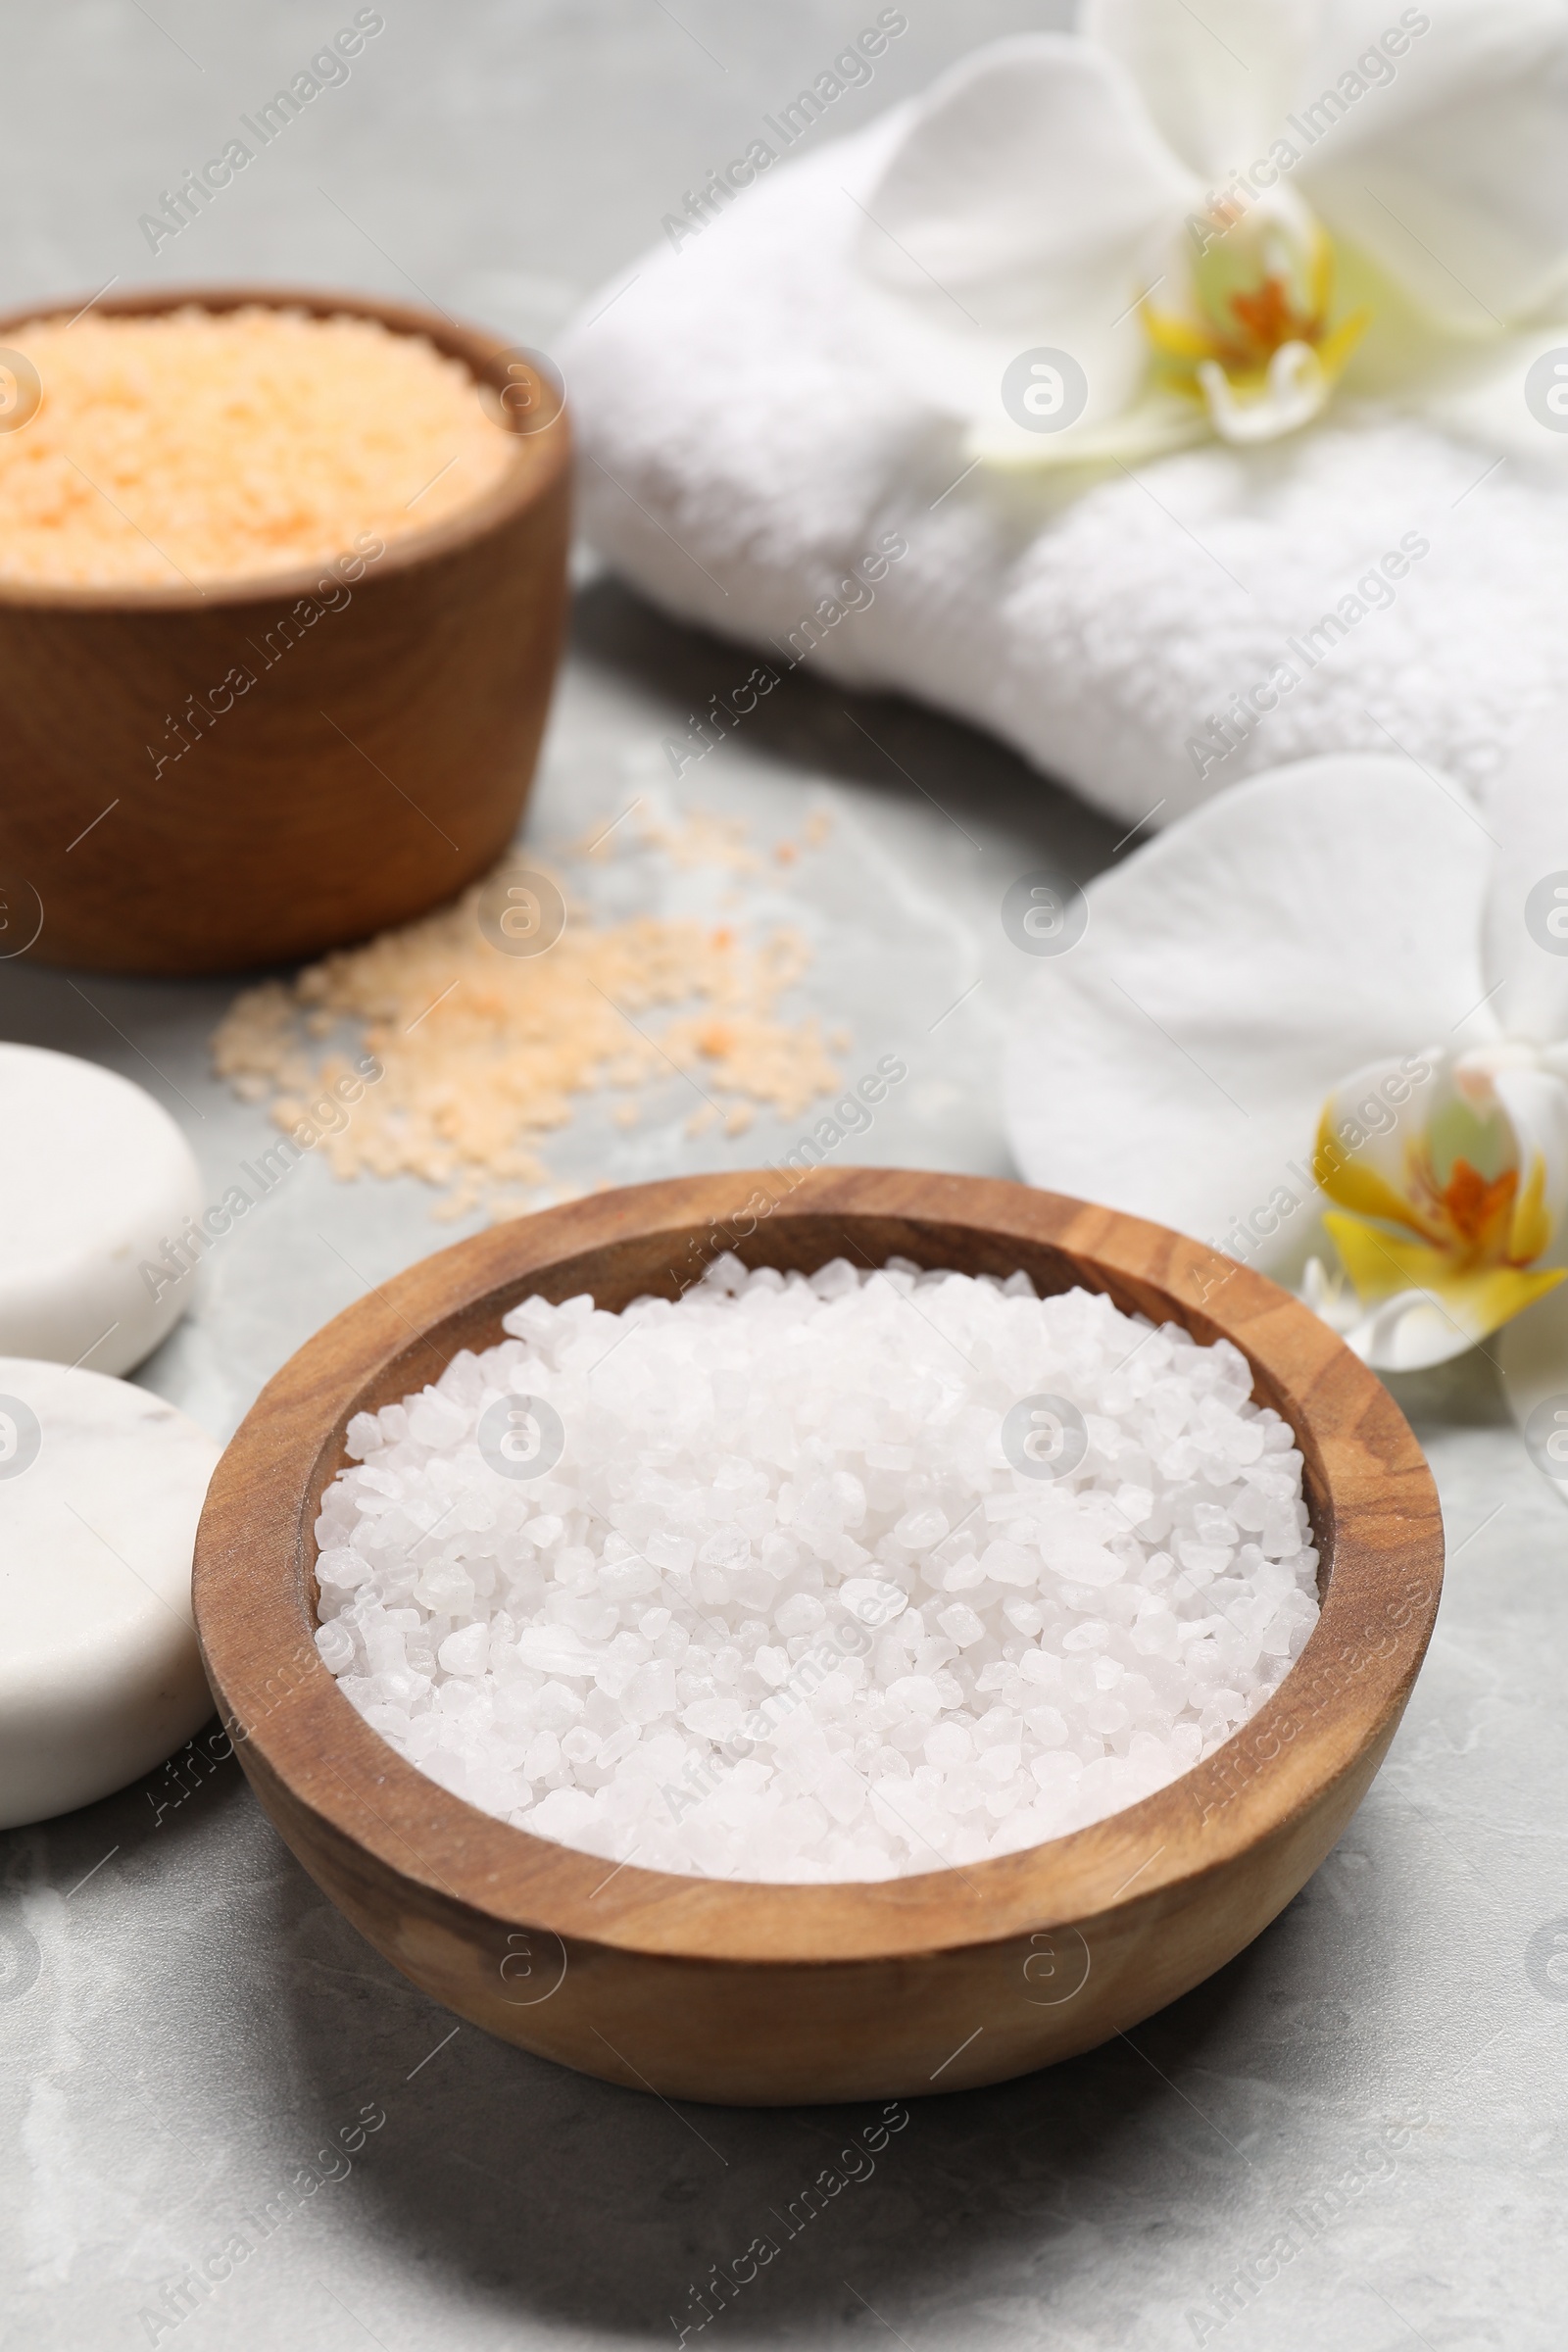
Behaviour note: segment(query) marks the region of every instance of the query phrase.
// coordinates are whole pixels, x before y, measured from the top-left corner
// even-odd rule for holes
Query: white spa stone
[[[84,1059],[22,1044],[0,1044],[0,1351],[70,1364],[90,1355],[93,1370],[120,1374],[140,1363],[173,1327],[189,1302],[190,1283],[163,1284],[156,1301],[138,1267],[163,1257],[166,1243],[204,1206],[197,1163],[179,1127],[148,1094],[125,1078]]]
[[[150,1769],[192,1735],[213,1711],[191,1621],[190,1574],[196,1523],[220,1447],[161,1397],[121,1380],[49,1362],[0,1355],[0,1829],[42,1820],[103,1797]]]

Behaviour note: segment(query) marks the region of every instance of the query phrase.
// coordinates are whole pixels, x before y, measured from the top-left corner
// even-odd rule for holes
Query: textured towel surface
[[[581,502],[588,534],[619,569],[666,611],[859,687],[901,689],[988,727],[1128,824],[1157,808],[1159,824],[1240,777],[1288,760],[1337,749],[1404,750],[1483,795],[1501,755],[1568,667],[1568,497],[1528,461],[1410,418],[1335,410],[1332,421],[1253,452],[1214,445],[1077,483],[964,468],[960,429],[891,356],[854,260],[865,194],[906,117],[900,109],[863,131],[770,172],[676,251],[663,242],[597,301],[562,351],[583,450]],[[1212,725],[1256,688],[1276,706],[1223,734]],[[907,547],[872,584],[864,564],[890,536]]]

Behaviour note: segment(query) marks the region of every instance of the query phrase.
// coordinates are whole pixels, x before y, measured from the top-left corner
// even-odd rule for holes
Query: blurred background
[[[321,93],[202,219],[153,256],[137,220],[294,75],[356,11],[300,5],[224,9],[178,0],[88,0],[50,12],[6,11],[1,175],[8,226],[3,300],[12,305],[100,286],[251,276],[431,298],[483,323],[546,345],[594,289],[659,236],[662,216],[816,74],[877,10],[713,0],[589,0],[585,6],[456,5],[394,0],[343,82]],[[984,39],[1071,23],[1068,0],[1035,8],[978,0],[909,9],[908,26],[808,138],[854,129]]]

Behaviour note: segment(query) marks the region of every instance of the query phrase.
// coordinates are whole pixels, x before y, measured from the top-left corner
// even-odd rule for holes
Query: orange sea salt
[[[244,578],[332,560],[366,532],[389,541],[441,520],[493,486],[515,454],[515,442],[486,412],[474,377],[421,337],[395,333],[373,320],[255,306],[218,315],[191,308],[143,318],[98,315],[37,320],[7,335],[39,374],[41,405],[24,428],[0,436],[0,579],[21,583],[163,586]]]
[[[577,909],[547,954],[514,958],[494,948],[479,922],[483,884],[447,909],[305,969],[290,985],[273,980],[239,997],[214,1038],[215,1066],[244,1097],[270,1101],[274,1121],[288,1131],[304,1117],[304,1103],[349,1068],[336,1054],[318,1060],[309,1045],[346,1020],[385,1071],[356,1105],[350,1125],[320,1145],[337,1177],[415,1175],[447,1190],[434,1214],[454,1218],[481,1206],[500,1216],[537,1205],[529,1191],[552,1181],[539,1145],[571,1121],[576,1101],[602,1086],[628,1097],[611,1111],[617,1128],[637,1122],[639,1093],[683,1073],[693,1107],[686,1132],[743,1133],[760,1106],[791,1120],[841,1082],[816,1019],[781,1020],[777,1004],[809,965],[803,935],[786,924],[750,944],[732,924],[646,915],[606,926]],[[694,842],[690,828],[644,830],[678,864]],[[739,828],[697,826],[703,848],[740,852]]]

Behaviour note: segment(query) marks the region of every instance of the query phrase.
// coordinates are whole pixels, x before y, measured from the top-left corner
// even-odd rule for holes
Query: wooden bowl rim
[[[395,332],[422,336],[446,356],[460,360],[479,382],[500,383],[500,359],[521,347],[429,307],[319,287],[221,281],[207,285],[134,289],[83,303],[32,303],[0,312],[0,342],[19,328],[67,317],[89,307],[110,316],[150,316],[189,306],[219,313],[253,306],[303,310],[318,318],[346,315],[373,319]],[[549,425],[532,434],[514,431],[517,446],[511,466],[479,497],[448,516],[388,541],[372,575],[379,580],[475,544],[544,500],[570,461],[570,426],[565,406]],[[334,556],[290,569],[226,577],[201,586],[84,585],[0,581],[0,607],[98,613],[200,612],[225,607],[281,601],[311,593]]]
[[[1199,1244],[1143,1220],[1002,1180],[872,1168],[819,1169],[804,1179],[757,1169],[622,1188],[499,1225],[422,1259],[337,1315],[277,1372],[247,1415],[216,1470],[198,1532],[192,1591],[203,1656],[219,1706],[249,1770],[340,1849],[360,1849],[417,1908],[487,1931],[539,1930],[583,1944],[706,1963],[828,1964],[968,1948],[1170,1903],[1259,1846],[1277,1842],[1393,1731],[1430,1637],[1442,1586],[1443,1520],[1421,1448],[1388,1391],[1318,1317],[1274,1284]],[[771,1261],[737,1226],[760,1195],[775,1203],[753,1223],[787,1242],[795,1221],[875,1219],[930,1228],[938,1264],[942,1230],[1004,1250],[1062,1252],[1091,1286],[1161,1307],[1200,1338],[1229,1337],[1250,1360],[1258,1386],[1287,1396],[1305,1380],[1313,1401],[1293,1416],[1313,1494],[1323,1602],[1317,1626],[1279,1690],[1229,1741],[1173,1784],[1087,1828],[1012,1855],[886,1881],[803,1885],[702,1879],[620,1864],[540,1838],[479,1811],[408,1763],[360,1718],[314,1649],[314,1519],[320,1488],[344,1461],[342,1435],[362,1396],[379,1400],[436,1377],[459,1344],[431,1336],[462,1317],[493,1320],[536,1285],[569,1297],[572,1267],[595,1252],[664,1237],[692,1273],[726,1247]],[[1173,1285],[1214,1285],[1223,1307],[1190,1306]]]

